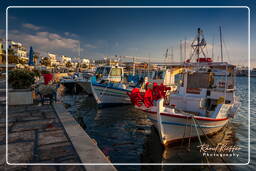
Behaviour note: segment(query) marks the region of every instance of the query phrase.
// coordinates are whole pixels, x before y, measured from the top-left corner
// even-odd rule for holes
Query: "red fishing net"
[[[146,88],[145,94],[144,92],[140,92],[140,90],[139,88],[135,88],[130,92],[127,93],[130,98],[132,103],[137,106],[139,107],[143,105],[143,104],[148,108],[152,106],[153,106],[153,102],[158,100],[162,98],[165,98],[166,96],[167,91],[171,89],[171,88],[166,86],[162,84],[158,85],[157,83],[153,83],[153,89],[149,88],[149,83],[146,83],[145,90]]]

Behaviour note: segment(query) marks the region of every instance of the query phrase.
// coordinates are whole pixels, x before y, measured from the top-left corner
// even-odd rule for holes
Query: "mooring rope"
[[[187,129],[188,117],[186,119],[186,125],[184,131],[182,140],[181,145],[182,147],[183,144],[186,132]]]
[[[190,121],[190,128],[189,137],[189,141],[187,149],[189,152],[191,148],[191,137],[192,127],[192,123]]]
[[[201,147],[203,145],[202,142],[202,141],[199,134],[197,127],[197,126],[201,127],[200,126],[199,124],[198,126],[194,118],[194,115],[191,115],[191,117],[194,123],[196,132],[198,137],[198,139],[200,143]],[[210,163],[207,156],[205,156],[205,158],[208,164],[209,163]],[[209,167],[209,166],[208,165],[208,167]]]
[[[199,127],[203,133],[204,135],[213,147],[214,146],[217,145],[213,143],[213,142],[207,135],[201,127]],[[227,163],[223,157],[219,155],[219,156],[225,164],[226,163]],[[230,170],[232,170],[227,164],[226,167]],[[196,122],[199,123],[194,119],[193,117],[195,123]],[[216,152],[219,154],[220,154],[217,150]]]

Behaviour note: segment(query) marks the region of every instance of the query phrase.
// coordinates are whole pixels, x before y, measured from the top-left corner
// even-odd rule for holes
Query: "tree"
[[[51,62],[50,58],[46,57],[45,57],[43,58],[42,58],[40,62],[42,66],[43,65],[46,66],[50,66],[51,64]]]
[[[70,68],[71,66],[72,68],[72,64],[69,60],[66,64],[66,67]]]
[[[83,68],[88,68],[88,65],[85,63],[84,63],[80,66]]]

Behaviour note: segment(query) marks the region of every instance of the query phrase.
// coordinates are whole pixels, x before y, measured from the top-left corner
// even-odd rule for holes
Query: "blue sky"
[[[193,38],[198,27],[202,28],[208,45],[207,52],[210,57],[212,53],[212,43],[214,38],[214,54],[215,58],[220,55],[219,48],[219,36],[218,27],[222,27],[224,42],[224,57],[227,61],[231,61],[236,64],[247,64],[248,48],[248,20],[248,11],[246,8],[238,9],[219,9],[215,8],[207,9],[186,9],[182,8],[176,9],[172,8],[162,9],[148,8],[150,9],[135,9],[129,8],[123,9],[90,9],[86,8],[80,9],[71,9],[67,8],[63,9],[27,9],[10,8],[8,12],[9,16],[9,39],[20,41],[27,46],[32,46],[43,55],[48,52],[75,57],[78,56],[78,48],[80,43],[81,57],[99,59],[105,56],[111,56],[118,55],[151,57],[151,61],[162,61],[165,50],[170,47],[174,47],[174,58],[179,61],[179,44],[180,40],[187,39],[188,45]],[[240,1],[236,0],[218,4],[223,5],[249,5]],[[255,56],[255,51],[252,50],[251,57]],[[23,5],[32,4],[26,1]],[[255,45],[255,40],[252,40],[252,46]],[[92,5],[104,5],[101,3],[97,3]],[[4,28],[0,27],[0,31],[4,32]],[[201,5],[212,5],[210,4],[204,4],[201,1]],[[253,17],[253,13],[251,22],[255,21]],[[162,4],[152,4],[155,5],[164,5]],[[187,54],[191,53],[188,49]],[[132,5],[128,3],[123,5]],[[136,6],[141,4],[132,4]],[[198,2],[194,4],[198,6]],[[173,5],[181,5],[177,3]]]

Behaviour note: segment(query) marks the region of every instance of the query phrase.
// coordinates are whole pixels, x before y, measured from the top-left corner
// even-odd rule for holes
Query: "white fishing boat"
[[[254,68],[251,70],[250,71],[250,77],[256,77],[256,68]],[[248,73],[247,71],[247,75],[249,75]]]
[[[61,78],[60,83],[61,84],[67,89],[69,90],[73,90],[76,85],[74,78],[74,75],[70,76],[66,76]]]
[[[104,66],[98,68],[95,74],[96,75],[91,78],[91,86],[92,92],[96,101],[98,105],[104,106],[108,106],[120,104],[129,104],[131,103],[129,98],[126,92],[130,92],[132,88],[130,88],[123,82],[125,82],[124,77],[124,72],[122,67],[116,66]]]
[[[94,75],[92,72],[83,72],[83,74],[82,72],[78,78],[76,78],[76,80],[77,84],[82,87],[85,92],[90,95],[92,95],[91,84],[90,78]]]
[[[194,137],[198,137],[216,133],[222,129],[236,113],[240,105],[238,99],[235,94],[236,89],[235,82],[235,66],[224,62],[205,62],[209,61],[207,57],[202,58],[199,56],[202,49],[200,46],[203,45],[200,36],[196,45],[192,44],[197,54],[197,62],[180,64],[180,65],[167,70],[165,75],[164,82],[161,86],[156,83],[149,83],[145,90],[133,89],[129,95],[134,105],[139,109],[147,113],[149,118],[153,123],[159,132],[160,138],[164,145],[183,139]],[[213,70],[217,70],[224,71],[226,74],[222,77],[214,75]],[[199,36],[202,30],[198,30]]]

